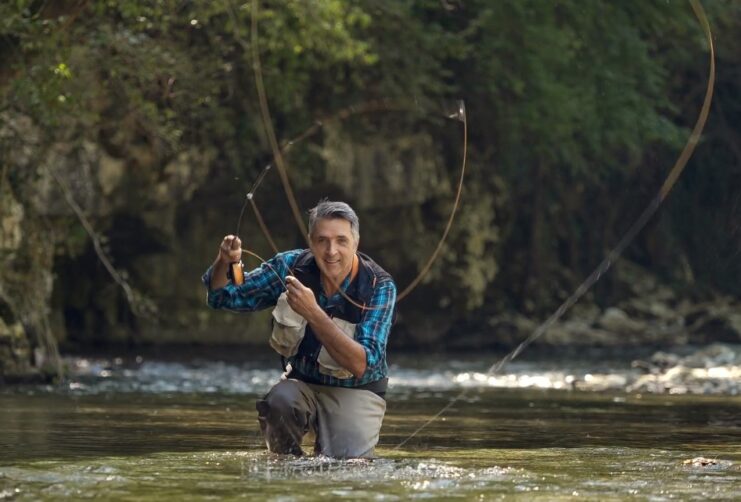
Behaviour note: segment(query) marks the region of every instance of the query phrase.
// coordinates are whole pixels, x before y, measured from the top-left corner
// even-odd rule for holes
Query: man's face
[[[330,280],[337,285],[345,278],[352,268],[353,258],[358,247],[358,242],[354,237],[351,231],[351,225],[349,221],[339,218],[332,219],[320,219],[315,222],[312,234],[309,235],[311,250],[322,273]]]

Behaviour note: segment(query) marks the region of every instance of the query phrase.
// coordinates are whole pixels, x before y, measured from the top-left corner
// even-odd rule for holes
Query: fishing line
[[[287,290],[287,287],[284,281],[278,273],[274,268],[269,262],[265,260],[255,253],[246,249],[242,249],[242,252],[258,259],[261,263],[265,265],[276,275],[278,279],[282,284],[283,288]],[[285,266],[285,261],[284,264]]]
[[[705,99],[698,119],[684,148],[658,193],[615,247],[565,302],[529,336],[507,355],[488,369],[487,375],[493,375],[518,356],[522,351],[543,334],[596,283],[618,258],[655,213],[674,185],[696,147],[708,116],[715,80],[715,54],[710,27],[703,9],[698,0],[690,0],[691,5],[707,37],[710,55],[710,71]],[[304,236],[308,236],[289,181],[282,154],[277,144],[264,86],[259,55],[257,23],[257,0],[252,1],[252,46],[253,64],[262,120],[274,157],[274,162],[279,172],[283,186],[295,219]],[[468,390],[464,390],[407,438],[394,448],[399,449],[466,395]],[[463,176],[465,169],[467,143],[467,130],[465,108],[461,107],[460,117],[464,123],[464,158],[461,171]],[[452,224],[454,214],[459,202],[462,183],[460,183],[453,211],[441,240],[445,240]],[[442,247],[439,242],[428,263],[423,267],[421,276],[426,273]],[[419,283],[421,277],[414,280],[411,288],[407,287],[402,293],[406,295]],[[246,50],[248,46],[235,31],[239,41]],[[230,11],[236,26],[236,17],[230,6]],[[255,209],[254,197],[248,197]]]
[[[709,48],[709,72],[707,88],[699,116],[685,146],[658,192],[645,209],[619,242],[567,300],[562,303],[555,312],[512,351],[488,369],[485,375],[490,376],[499,372],[503,367],[514,359],[528,346],[542,335],[602,277],[651,218],[668,195],[695,149],[708,117],[715,83],[715,51],[709,23],[699,0],[690,0],[692,8],[706,36]],[[468,393],[468,388],[464,390],[393,449],[399,449],[434,421],[446,412]]]
[[[397,296],[397,303],[410,294],[422,280],[432,266],[443,246],[452,227],[455,216],[460,203],[462,192],[466,166],[467,158],[468,134],[466,109],[464,101],[460,100],[457,112],[449,116],[448,118],[459,120],[463,122],[463,146],[462,163],[460,171],[460,175],[452,210],[442,236],[439,241],[433,252],[414,280]]]
[[[250,191],[246,194],[245,201],[241,209],[235,233],[234,235],[238,236],[240,233],[241,225],[244,214],[246,208],[248,203],[253,199],[254,192],[264,178],[268,171],[272,168],[272,164],[268,164],[263,170],[254,183]]]

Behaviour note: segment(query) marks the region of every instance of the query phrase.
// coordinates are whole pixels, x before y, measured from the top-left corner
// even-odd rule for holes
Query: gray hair
[[[319,201],[317,205],[309,211],[309,235],[312,235],[317,219],[343,219],[349,222],[351,227],[351,232],[356,241],[359,241],[359,220],[354,210],[347,203],[336,201],[331,201],[324,199]]]

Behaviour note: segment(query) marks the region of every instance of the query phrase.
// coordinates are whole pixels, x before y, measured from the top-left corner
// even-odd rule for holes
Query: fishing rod
[[[672,189],[696,147],[707,120],[713,96],[716,69],[715,52],[710,26],[707,17],[699,0],[689,0],[696,17],[706,37],[709,49],[709,71],[708,82],[703,103],[698,118],[684,147],[658,192],[618,243],[596,268],[558,308],[555,312],[542,323],[522,342],[502,359],[489,367],[485,376],[491,376],[497,373],[520,354],[532,343],[541,336],[601,278],[653,216]],[[439,411],[420,426],[409,436],[393,448],[398,450],[434,421],[449,410],[457,402],[468,394],[466,388]]]

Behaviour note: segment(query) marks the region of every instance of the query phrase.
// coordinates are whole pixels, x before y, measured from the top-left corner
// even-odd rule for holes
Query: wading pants
[[[301,443],[307,433],[312,430],[316,437],[313,453],[338,458],[373,457],[386,407],[385,400],[371,391],[310,384],[288,378],[276,384],[263,399],[257,401],[258,420],[269,450],[276,453],[302,455]]]

